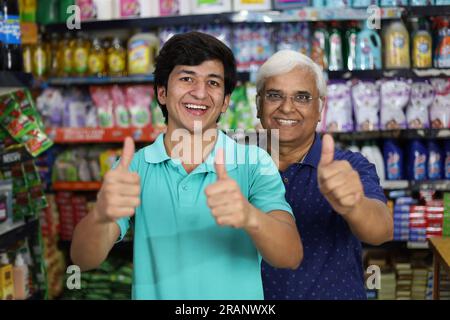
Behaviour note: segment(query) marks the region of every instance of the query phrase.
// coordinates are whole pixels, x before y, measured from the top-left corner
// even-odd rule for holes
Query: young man
[[[275,268],[263,262],[262,269],[265,294],[265,299],[366,299],[360,241],[376,245],[392,239],[393,233],[393,220],[385,204],[386,200],[373,164],[369,163],[361,154],[334,149],[334,142],[331,136],[325,134],[323,141],[315,131],[326,99],[326,85],[321,68],[309,58],[295,51],[283,50],[276,53],[262,65],[257,76],[257,100],[258,114],[264,129],[279,129],[279,167],[286,189],[286,198],[293,209],[297,226],[301,234],[304,248],[304,259],[301,266],[296,270],[283,270]]]
[[[236,81],[235,61],[231,50],[214,37],[201,33],[193,32],[174,36],[163,46],[156,61],[155,76],[155,94],[167,120],[167,132],[158,136],[153,144],[134,153],[133,140],[126,138],[122,156],[116,168],[107,173],[94,208],[76,227],[71,250],[72,260],[84,270],[97,267],[106,257],[116,241],[124,236],[129,227],[130,217],[134,215],[134,264],[133,299],[263,299],[263,293],[260,269],[261,256],[275,267],[296,269],[302,259],[302,248],[291,210],[284,197],[284,187],[274,163],[266,152],[253,146],[239,145],[217,129],[217,119],[227,109]],[[257,161],[250,161],[253,155]]]

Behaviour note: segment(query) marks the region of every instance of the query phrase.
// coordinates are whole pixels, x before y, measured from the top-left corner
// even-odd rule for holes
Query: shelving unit
[[[0,71],[0,87],[6,88],[19,87],[28,87],[32,86],[33,78],[32,74],[28,73],[18,72]]]
[[[9,226],[3,227],[0,224],[0,240],[1,248],[6,248],[13,245],[17,242],[17,239],[22,239],[36,231],[39,224],[39,219],[32,219],[22,222],[18,222],[13,224]]]
[[[350,132],[335,132],[331,134],[338,140],[348,142],[351,141],[360,141],[378,139],[450,139],[450,129],[434,129],[428,128],[426,129],[412,129],[390,130],[376,130],[372,131]]]
[[[96,191],[100,189],[101,187],[101,182],[96,181],[88,182],[76,181],[78,182],[54,182],[52,185],[52,189],[55,191]]]

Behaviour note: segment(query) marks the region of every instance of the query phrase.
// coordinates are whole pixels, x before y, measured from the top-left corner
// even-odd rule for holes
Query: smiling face
[[[280,145],[284,143],[292,143],[298,145],[307,142],[311,140],[315,132],[317,124],[320,120],[319,101],[319,92],[317,88],[314,73],[308,69],[297,67],[287,73],[266,78],[263,90],[259,93],[260,97],[259,115],[262,126],[266,129],[279,129],[279,139]],[[309,102],[301,105],[295,105],[293,99],[288,96],[304,97],[313,97]],[[265,95],[270,95],[275,94],[287,97],[279,103],[272,103]]]
[[[200,121],[202,124],[202,131],[216,127],[216,122],[220,114],[226,111],[229,103],[230,95],[224,96],[224,68],[222,63],[218,60],[208,60],[199,65],[194,66],[178,65],[170,73],[167,85],[167,89],[162,86],[157,89],[159,102],[167,107],[168,115],[168,125],[167,132],[169,133],[176,129],[182,128],[194,133],[194,121]]]

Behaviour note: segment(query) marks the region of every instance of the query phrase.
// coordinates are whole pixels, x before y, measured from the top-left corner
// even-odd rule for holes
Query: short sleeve
[[[292,209],[285,198],[285,188],[282,182],[278,169],[269,154],[262,149],[255,146],[249,146],[249,161],[251,168],[250,186],[249,195],[249,202],[260,210],[266,213],[275,210],[280,210],[288,212],[293,216]],[[256,161],[251,160],[256,158]]]
[[[381,187],[379,178],[376,171],[375,165],[370,162],[363,156],[359,153],[353,153],[351,163],[352,167],[357,171],[360,177],[363,186],[364,192],[366,197],[379,200],[386,204],[387,200],[382,187]]]

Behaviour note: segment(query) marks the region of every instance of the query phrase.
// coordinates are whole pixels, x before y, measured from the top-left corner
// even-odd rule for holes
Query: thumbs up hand
[[[324,134],[322,141],[322,147],[321,158],[318,167],[318,182],[319,188],[322,194],[327,200],[336,212],[342,215],[347,215],[353,211],[361,204],[364,194],[363,187],[358,172],[354,170],[348,161],[342,160],[340,161],[334,160],[334,139],[328,134]]]
[[[207,199],[207,204],[210,209],[212,214],[215,219],[217,224],[223,226],[231,226],[237,228],[248,228],[255,227],[256,222],[254,221],[252,207],[251,205],[242,193],[239,186],[236,181],[229,177],[225,167],[224,154],[222,149],[219,149],[215,158],[215,168],[217,176],[217,181],[205,188],[205,192]]]
[[[134,155],[135,149],[133,138],[127,137],[124,142],[124,144],[121,158],[117,167],[109,171],[105,174],[101,189],[98,194],[95,213],[97,214],[97,221],[102,222],[111,222],[123,217],[134,215],[135,210],[140,204],[140,179],[138,174],[129,171],[129,166]]]

